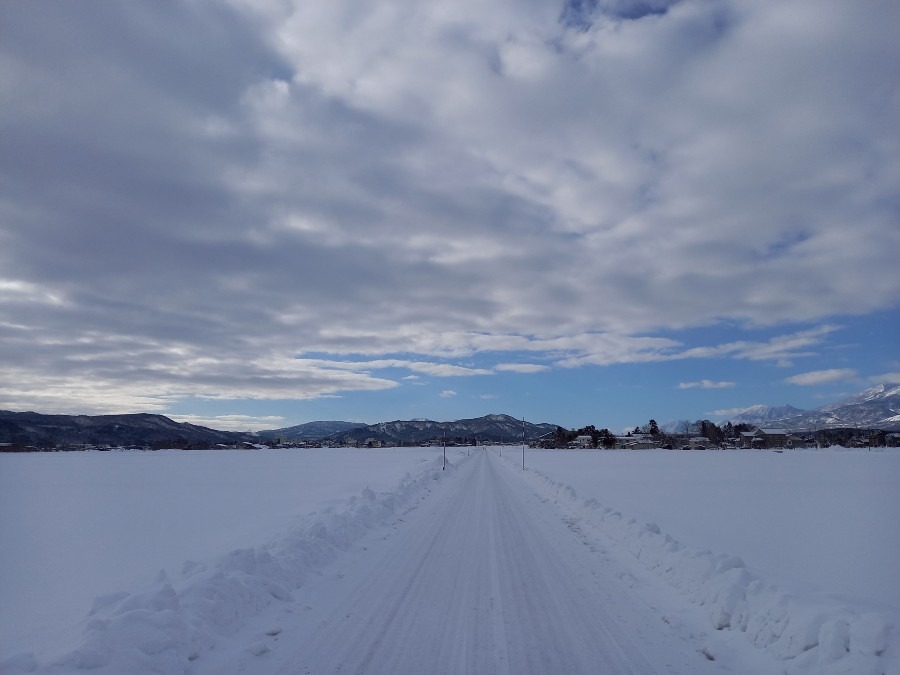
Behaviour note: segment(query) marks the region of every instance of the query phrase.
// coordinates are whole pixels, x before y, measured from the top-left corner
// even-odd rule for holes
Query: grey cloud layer
[[[893,27],[900,24],[895,2],[712,2],[701,0],[637,5],[622,1],[579,6],[579,22],[565,22],[562,4],[461,2],[437,7],[408,2],[79,3],[9,1],[0,5],[0,129],[0,382],[10,407],[94,395],[97,408],[163,406],[181,395],[301,398],[394,385],[360,370],[291,362],[299,354],[419,355],[412,364],[484,351],[531,351],[563,366],[722,354],[751,359],[752,343],[688,349],[653,332],[729,320],[759,325],[807,321],[889,307],[900,297],[896,260],[900,244],[900,81]],[[106,394],[88,394],[90,381],[106,383]]]

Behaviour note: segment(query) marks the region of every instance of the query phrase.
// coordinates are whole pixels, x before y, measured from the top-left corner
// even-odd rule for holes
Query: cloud
[[[765,342],[745,341],[737,341],[714,346],[705,346],[689,348],[681,351],[675,358],[716,358],[727,357],[745,360],[757,361],[774,360],[779,367],[783,367],[792,359],[817,355],[811,348],[820,345],[828,335],[841,329],[836,325],[826,324],[818,327],[789,334],[776,336]]]
[[[494,370],[504,372],[529,373],[534,373],[543,372],[549,370],[549,366],[537,364],[519,363],[504,363],[494,366]]]
[[[485,400],[493,400],[498,398],[498,396],[494,394],[481,394],[478,398]]]
[[[222,400],[248,399],[263,400],[289,399],[306,400],[329,397],[343,391],[376,391],[398,387],[396,382],[359,373],[299,363],[294,359],[275,356],[259,356],[241,361],[232,358],[212,357],[185,346],[178,348],[145,342],[133,342],[98,336],[93,340],[84,339],[76,348],[47,338],[31,337],[34,342],[20,360],[0,365],[0,380],[7,383],[0,395],[0,408],[60,413],[108,413],[163,412],[173,404],[188,397]],[[55,365],[51,373],[39,373],[27,360],[39,355]]]
[[[476,375],[489,375],[492,371],[488,369],[463,367],[449,364],[441,364],[417,362],[407,365],[412,369],[429,375],[443,377],[475,376]]]
[[[678,389],[688,389],[692,388],[713,389],[730,388],[735,386],[735,382],[722,381],[716,382],[705,379],[697,382],[683,382],[678,384]]]
[[[806,386],[812,386],[847,380],[851,380],[857,378],[857,371],[853,369],[848,369],[830,369],[814,371],[795,375],[784,379],[785,383]]]
[[[473,368],[444,363],[413,361],[398,359],[375,359],[367,361],[348,361],[321,359],[297,358],[296,363],[315,368],[365,372],[394,368],[404,368],[436,377],[453,377],[483,375],[493,374],[491,369]],[[418,379],[418,376],[412,375],[402,379]]]
[[[457,392],[453,390],[444,390],[440,393],[440,397],[443,398],[451,398],[456,396]]]
[[[730,358],[742,360],[761,361],[772,360],[782,368],[788,360],[813,356],[818,353],[811,348],[821,345],[831,333],[840,330],[840,326],[827,324],[791,333],[775,336],[766,341],[752,341],[744,340],[718,344],[691,347],[671,338],[656,338],[607,334],[590,334],[552,340],[535,340],[530,343],[530,348],[542,347],[546,349],[567,350],[573,353],[558,361],[557,365],[565,367],[577,367],[587,365],[609,365],[615,363],[630,363],[672,361],[692,359],[707,359]]]
[[[35,3],[7,3],[3,10],[0,161],[0,343],[4,406],[60,410],[80,403],[85,411],[162,410],[186,396],[304,399],[397,386],[370,372],[395,367],[434,377],[490,375],[467,357],[524,352],[563,368],[709,357],[784,362],[812,355],[829,330],[785,331],[783,338],[700,345],[662,336],[704,326],[775,327],[805,325],[897,306],[896,202],[900,157],[894,145],[900,100],[883,95],[899,85],[891,69],[900,5],[784,3],[629,2],[569,3],[582,9],[573,20],[555,3],[457,4],[411,12],[403,2],[387,0],[370,12],[349,1],[236,0],[208,3],[98,4],[44,11]],[[295,356],[325,354],[354,364],[292,364]],[[497,372],[538,366],[502,363]]]
[[[730,417],[745,412],[750,406],[743,406],[745,407],[740,407],[725,409],[720,409],[712,411],[705,413],[705,414],[717,417]]]
[[[230,431],[258,431],[276,428],[283,424],[285,418],[280,416],[254,416],[238,414],[209,416],[189,415],[173,415],[168,416],[177,422],[193,424],[215,429]]]
[[[900,384],[900,372],[890,372],[877,375],[868,377],[871,384]]]

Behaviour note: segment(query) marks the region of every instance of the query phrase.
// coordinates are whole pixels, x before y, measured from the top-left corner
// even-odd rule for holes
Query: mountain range
[[[89,416],[83,415],[47,415],[31,412],[0,411],[0,443],[16,449],[60,447],[74,449],[87,446],[196,448],[250,444],[274,440],[285,441],[319,440],[328,439],[338,442],[350,440],[362,443],[373,439],[386,444],[421,443],[436,439],[476,439],[495,442],[522,440],[523,422],[507,415],[489,415],[478,418],[448,422],[438,422],[427,420],[394,421],[370,425],[341,421],[320,421],[279,429],[250,433],[220,431],[196,425],[176,422],[162,415],[137,414]],[[525,422],[523,428],[528,439],[556,431],[556,424],[534,424]]]
[[[355,441],[363,442],[372,439],[386,443],[420,443],[445,437],[449,440],[462,439],[479,440],[495,442],[513,442],[521,440],[524,434],[526,438],[533,439],[555,431],[558,425],[546,423],[534,424],[503,414],[490,414],[483,417],[446,422],[439,422],[428,420],[393,421],[358,427],[335,435],[340,439],[350,438]]]
[[[177,422],[157,414],[102,415],[46,415],[33,412],[0,411],[0,444],[17,448],[34,447],[125,446],[156,447],[214,447],[218,445],[237,445],[279,439],[286,441],[331,439],[339,442],[376,440],[386,444],[421,443],[435,439],[476,439],[495,442],[515,442],[523,438],[523,421],[505,414],[492,414],[477,418],[445,422],[418,419],[405,421],[400,420],[369,425],[343,421],[320,421],[252,434],[217,430],[191,424]],[[881,384],[842,400],[810,410],[802,410],[789,405],[779,406],[756,405],[732,415],[730,421],[748,423],[761,427],[798,429],[850,427],[900,430],[900,385]],[[556,424],[524,422],[525,438],[533,439],[556,431]]]
[[[278,438],[289,441],[318,440],[336,435],[349,430],[368,426],[362,423],[358,423],[342,421],[314,421],[299,425],[271,430],[259,431],[256,436],[265,439],[274,439]]]
[[[122,446],[182,447],[214,446],[218,444],[234,444],[253,439],[248,434],[220,431],[196,425],[176,422],[167,417],[156,414],[135,414],[90,416],[84,415],[48,415],[31,412],[0,411],[0,443],[24,446],[55,447],[100,446],[105,445]]]
[[[755,405],[731,416],[730,421],[747,423],[759,426],[794,429],[851,427],[862,428],[877,428],[885,430],[900,430],[900,385],[881,384],[834,403],[827,404],[810,410],[803,410],[787,405],[776,407],[764,405]]]

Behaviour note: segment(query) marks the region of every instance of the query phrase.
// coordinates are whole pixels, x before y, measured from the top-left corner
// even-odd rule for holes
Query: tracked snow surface
[[[240,673],[820,673],[900,673],[897,612],[863,603],[833,602],[813,592],[789,593],[758,576],[735,557],[684,546],[654,526],[627,517],[542,472],[521,467],[516,448],[450,451],[450,466],[442,471],[440,455],[421,462],[393,487],[377,490],[366,487],[356,496],[303,517],[263,545],[242,548],[165,573],[143,588],[100,596],[80,624],[82,635],[73,646],[55,654],[13,653],[0,662],[1,673],[183,673],[193,675]]]

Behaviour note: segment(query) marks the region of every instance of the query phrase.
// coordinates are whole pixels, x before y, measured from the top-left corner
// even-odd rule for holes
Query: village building
[[[806,441],[801,437],[791,434],[786,429],[758,429],[754,433],[749,447],[763,449],[781,448],[792,449],[806,447]]]
[[[655,440],[648,434],[631,434],[633,435],[619,436],[616,437],[616,449],[629,449],[636,450],[653,449],[659,447],[659,442]]]

